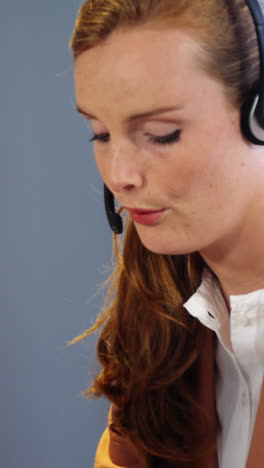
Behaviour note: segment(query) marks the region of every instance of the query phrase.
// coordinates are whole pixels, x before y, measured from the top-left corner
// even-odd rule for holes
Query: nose
[[[114,148],[110,157],[109,169],[107,179],[108,186],[115,194],[131,192],[135,190],[141,188],[144,182],[143,173],[142,160],[140,163],[139,150],[132,144],[123,144]]]

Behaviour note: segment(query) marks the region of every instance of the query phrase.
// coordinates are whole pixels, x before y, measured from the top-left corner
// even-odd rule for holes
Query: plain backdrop
[[[96,446],[106,423],[108,404],[105,400],[89,401],[81,393],[89,386],[98,369],[95,354],[96,335],[67,349],[66,343],[92,325],[103,301],[103,294],[95,295],[99,284],[107,277],[112,255],[112,237],[104,213],[101,181],[94,163],[91,145],[88,141],[91,132],[75,110],[72,57],[68,45],[77,12],[82,0],[0,0],[1,87],[0,102],[0,197],[1,211],[0,248],[1,252],[0,273],[1,320],[0,329],[0,412],[0,467],[8,468],[92,468]]]

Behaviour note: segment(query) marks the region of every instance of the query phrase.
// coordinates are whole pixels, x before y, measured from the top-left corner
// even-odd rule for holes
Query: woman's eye
[[[162,136],[157,137],[151,136],[150,141],[157,144],[172,144],[180,140],[180,137],[182,132],[181,130],[177,130],[172,133],[168,135]],[[98,141],[102,143],[106,143],[109,142],[110,137],[109,133],[103,133],[101,134],[94,134],[91,139],[88,140],[91,142]]]
[[[101,134],[94,134],[91,139],[88,140],[91,142],[98,141],[103,143],[107,143],[109,140],[109,133],[105,133]]]
[[[181,130],[177,130],[172,133],[168,135],[156,137],[151,137],[151,141],[158,144],[172,144],[180,140],[180,137],[182,132]]]

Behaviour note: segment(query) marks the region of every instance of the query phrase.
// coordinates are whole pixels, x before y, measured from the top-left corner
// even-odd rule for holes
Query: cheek
[[[186,154],[181,156],[177,155],[172,162],[166,161],[158,173],[159,183],[165,188],[166,192],[172,195],[179,196],[183,194],[187,193],[201,182],[201,178],[206,176],[206,166],[204,166],[198,154],[195,158],[191,158]]]

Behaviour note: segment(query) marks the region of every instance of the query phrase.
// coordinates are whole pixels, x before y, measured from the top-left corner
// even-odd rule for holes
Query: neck
[[[259,213],[264,213],[264,202],[263,209],[254,215],[253,211],[250,209],[250,219],[240,224],[235,231],[225,239],[220,241],[215,245],[201,251],[200,254],[210,268],[217,276],[226,299],[228,300],[230,295],[240,295],[249,293],[260,289],[264,289],[264,215],[262,218]]]

